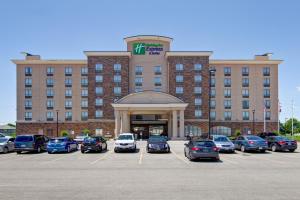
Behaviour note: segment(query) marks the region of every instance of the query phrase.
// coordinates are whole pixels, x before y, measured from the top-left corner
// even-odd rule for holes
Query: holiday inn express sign
[[[136,55],[146,55],[146,53],[147,51],[149,55],[160,55],[160,52],[163,51],[163,45],[158,43],[133,43],[133,54]]]

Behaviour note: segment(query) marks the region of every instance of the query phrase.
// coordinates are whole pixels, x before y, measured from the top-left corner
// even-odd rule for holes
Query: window
[[[245,109],[249,109],[249,100],[243,100],[242,103],[242,108]]]
[[[211,87],[215,87],[216,79],[215,78],[211,78],[210,81],[210,85]]]
[[[176,64],[176,71],[183,71],[183,64]]]
[[[249,120],[249,112],[247,111],[243,111],[242,114],[243,120]]]
[[[114,82],[117,83],[121,83],[121,75],[114,75]]]
[[[202,80],[202,76],[200,75],[196,75],[194,76],[194,80],[196,83],[200,83]]]
[[[46,102],[47,109],[53,109],[54,105],[54,101],[52,99],[48,99]]]
[[[46,111],[46,115],[47,121],[53,121],[54,115],[52,111],[48,111],[47,113]]]
[[[202,104],[202,99],[200,98],[195,98],[194,102],[195,104],[196,105],[201,106]]]
[[[114,87],[113,91],[115,95],[121,95],[121,87]]]
[[[200,110],[195,110],[195,117],[197,118],[201,118],[202,116],[202,111]]]
[[[224,114],[224,120],[228,120],[226,121],[231,120],[232,115],[231,111],[225,111]]]
[[[72,112],[71,111],[67,111],[66,113],[65,111],[65,120],[68,121],[72,121]]]
[[[66,67],[65,70],[65,76],[72,76],[72,67]]]
[[[211,89],[210,92],[210,96],[211,98],[215,98],[216,94],[216,90],[215,89]]]
[[[201,71],[202,69],[202,64],[196,63],[198,64],[194,64],[194,70],[197,71]]]
[[[242,86],[245,87],[249,87],[249,78],[242,78]]]
[[[143,73],[143,67],[141,66],[136,66],[135,69],[135,75],[142,75]]]
[[[266,111],[265,114],[265,120],[270,120],[271,118],[271,112],[270,111]]]
[[[183,94],[183,87],[176,87],[176,94]]]
[[[25,112],[25,116],[24,117],[26,121],[28,121],[32,120],[32,112]]]
[[[265,108],[270,109],[271,107],[271,101],[269,100],[265,100],[264,103],[265,104]]]
[[[95,101],[95,105],[98,106],[103,106],[103,99],[101,98],[96,98]]]
[[[54,72],[54,68],[52,67],[47,67],[47,72],[46,70],[47,76],[53,76]]]
[[[32,85],[32,79],[30,78],[25,78],[25,86],[27,87],[31,87]]]
[[[68,87],[72,87],[72,79],[70,78],[66,78],[65,81],[65,86]]]
[[[264,89],[264,96],[265,98],[269,98],[270,96],[270,89]]]
[[[53,87],[54,83],[54,82],[53,78],[47,78],[46,81],[46,86],[49,87]]]
[[[247,89],[242,89],[242,97],[244,98],[248,98],[249,96],[249,90]]]
[[[31,76],[32,74],[32,68],[30,67],[25,67],[25,76]]]
[[[47,89],[46,91],[47,97],[53,97],[54,95],[54,90],[52,89]]]
[[[248,76],[249,74],[249,67],[242,67],[242,76]]]
[[[135,86],[142,86],[143,84],[143,77],[136,77],[135,80]]]
[[[72,97],[72,89],[66,89],[65,92],[65,97]]]
[[[216,118],[216,111],[211,111],[210,114],[210,118],[211,120],[215,120]]]
[[[103,64],[98,63],[96,64],[95,65],[95,72],[102,72],[103,70]]]
[[[81,70],[81,75],[84,76],[88,75],[88,68],[86,67],[82,67]]]
[[[82,111],[81,114],[81,119],[82,121],[86,121],[88,118],[88,112],[86,111]]]
[[[264,78],[264,81],[263,86],[266,87],[270,87],[270,78]]]
[[[26,101],[25,99],[25,109],[32,109],[32,101],[27,99]]]
[[[185,127],[185,134],[191,136],[200,136],[202,135],[202,131],[200,127],[197,126],[187,125]]]
[[[227,109],[231,109],[231,100],[224,100],[224,108]]]
[[[215,109],[216,107],[216,101],[214,100],[210,100],[210,107],[211,109]]]
[[[155,77],[154,80],[154,85],[157,86],[161,86],[162,85],[161,81],[161,77]]]
[[[82,91],[81,89],[81,96],[83,97],[87,97],[88,95],[88,90],[87,89],[83,89]]]
[[[96,110],[95,113],[95,117],[96,119],[104,117],[103,116],[103,111],[101,110]]]
[[[114,71],[117,72],[121,72],[121,64],[114,64]]]
[[[264,67],[263,70],[263,75],[266,76],[270,76],[270,68],[268,67]]]
[[[96,87],[95,90],[96,95],[102,95],[103,93],[103,87]]]
[[[88,78],[81,78],[81,86],[83,87],[87,87],[88,85]]]
[[[202,92],[202,88],[200,87],[194,87],[194,93],[197,94],[201,94]]]
[[[65,108],[68,109],[72,109],[72,100],[65,100]]]
[[[85,109],[88,108],[88,100],[86,99],[82,99],[81,102],[81,108]]]
[[[162,71],[161,66],[154,66],[154,74],[157,75],[161,75],[162,73]]]
[[[231,136],[231,128],[226,127],[222,126],[215,126],[211,128],[211,131],[213,135],[220,135]]]
[[[231,87],[231,79],[229,78],[225,78],[224,81],[224,87]]]
[[[178,83],[182,83],[183,81],[183,76],[181,75],[176,75],[176,82]]]
[[[96,83],[102,83],[103,81],[103,76],[101,75],[96,75],[95,78]]]
[[[224,67],[224,76],[231,76],[231,67]]]
[[[226,98],[230,98],[231,96],[231,90],[229,89],[224,89],[224,97]]]

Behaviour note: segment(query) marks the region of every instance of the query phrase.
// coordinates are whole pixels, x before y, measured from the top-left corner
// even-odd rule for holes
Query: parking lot
[[[270,199],[274,200],[279,199],[300,199],[300,154],[298,149],[295,153],[270,152],[264,153],[242,153],[238,151],[234,154],[221,154],[219,163],[206,160],[191,162],[185,158],[183,152],[184,141],[169,141],[171,148],[171,154],[148,154],[145,149],[146,141],[138,142],[138,151],[134,153],[114,153],[112,140],[108,144],[108,151],[100,153],[91,153],[83,154],[79,151],[68,154],[49,154],[45,153],[37,154],[26,153],[19,155],[12,153],[0,155],[0,199],[88,199],[207,199]]]

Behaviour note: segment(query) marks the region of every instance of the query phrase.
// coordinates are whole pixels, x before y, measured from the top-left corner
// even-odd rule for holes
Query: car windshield
[[[274,138],[277,138],[275,139],[279,141],[280,140],[284,140],[282,141],[289,140],[288,138],[282,136],[278,136]]]
[[[149,142],[166,142],[166,138],[164,137],[150,137],[149,140]]]
[[[53,143],[61,143],[65,141],[65,140],[66,139],[62,138],[57,139],[59,138],[53,138],[55,139],[51,139],[50,142]]]
[[[263,140],[263,139],[257,136],[247,136],[246,138],[249,140]]]
[[[8,138],[2,138],[1,136],[0,141],[0,143],[3,143],[7,142]]]
[[[87,135],[88,134],[81,133],[75,137],[86,137]]]
[[[93,142],[97,140],[96,138],[92,137],[87,137],[83,140],[86,142]]]
[[[195,146],[208,147],[213,147],[214,145],[215,144],[211,141],[196,141],[195,144]]]
[[[118,138],[118,140],[133,140],[133,136],[131,135],[120,135]]]
[[[33,137],[31,136],[17,136],[16,141],[19,142],[29,142],[33,141]]]
[[[214,136],[214,141],[217,142],[229,142],[229,139],[227,137],[221,136],[216,136],[215,138]]]

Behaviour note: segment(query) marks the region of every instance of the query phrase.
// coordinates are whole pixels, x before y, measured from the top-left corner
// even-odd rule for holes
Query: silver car
[[[227,136],[221,135],[213,135],[212,138],[214,142],[219,149],[219,152],[232,152],[232,154],[235,150],[235,147],[233,143]]]
[[[13,151],[14,151],[14,142],[15,138],[10,137],[6,136],[7,137],[0,137],[0,152],[3,153],[7,153]]]

